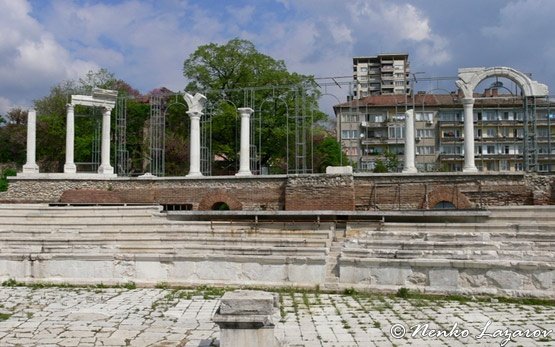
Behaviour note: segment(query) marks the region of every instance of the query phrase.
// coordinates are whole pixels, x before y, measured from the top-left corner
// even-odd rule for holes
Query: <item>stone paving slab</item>
[[[276,335],[286,346],[297,347],[410,346],[555,346],[555,307],[491,302],[470,302],[462,303],[455,301],[395,298],[384,296],[365,296],[291,292],[280,294],[281,311],[276,314]],[[219,305],[220,293],[185,290],[156,289],[90,288],[56,288],[0,287],[0,346],[133,346],[184,347],[219,346],[219,329],[210,319]]]

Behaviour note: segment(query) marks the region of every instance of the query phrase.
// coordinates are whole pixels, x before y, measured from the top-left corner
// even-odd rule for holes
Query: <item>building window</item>
[[[549,136],[549,128],[538,128],[537,131],[537,136],[541,138],[548,138]]]
[[[367,114],[366,117],[366,121],[372,123],[380,123],[385,121],[386,120],[386,116],[385,115],[381,115]]]
[[[434,138],[435,134],[433,129],[417,129],[416,132],[416,136],[420,138]]]
[[[454,155],[460,155],[462,152],[462,147],[457,145],[443,145],[445,146],[441,146],[440,151],[441,154]]]
[[[416,153],[419,155],[432,155],[435,153],[435,149],[434,146],[417,146],[416,149]]]
[[[486,131],[487,133],[487,137],[492,138],[492,137],[496,137],[497,135],[497,130],[494,128],[487,128]]]
[[[520,163],[515,163],[515,171],[523,171],[523,163],[522,163],[518,162]]]
[[[433,112],[416,112],[415,116],[415,120],[418,121],[433,121]]]
[[[342,130],[341,134],[342,139],[357,139],[359,135],[358,134],[358,130]]]
[[[461,136],[461,130],[459,129],[447,129],[443,131],[442,136],[444,138],[460,138]]]
[[[375,162],[373,161],[362,161],[361,164],[361,171],[373,171],[375,167]]]
[[[349,123],[358,123],[359,119],[358,115],[356,114],[344,114],[341,116],[342,122]]]
[[[389,139],[404,139],[405,137],[404,130],[405,130],[404,126],[392,126],[388,128],[388,135]]]
[[[441,112],[439,116],[441,121],[448,122],[458,122],[462,121],[461,114],[460,112]]]
[[[550,165],[548,164],[539,164],[538,169],[538,171],[542,172],[546,172],[550,171]]]
[[[358,154],[358,147],[348,147],[346,148],[345,149],[346,155],[351,156],[357,156]]]

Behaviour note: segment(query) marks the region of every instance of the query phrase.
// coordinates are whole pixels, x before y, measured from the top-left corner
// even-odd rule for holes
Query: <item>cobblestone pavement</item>
[[[383,296],[367,296],[306,293],[280,293],[281,312],[277,314],[275,335],[289,346],[499,346],[508,341],[507,334],[524,335],[507,342],[507,346],[549,346],[555,344],[555,307],[487,302],[466,302],[419,299],[405,299]],[[114,288],[100,289],[1,287],[0,292],[0,346],[218,346],[219,330],[210,320],[219,303],[220,292],[208,289],[204,291],[156,289],[132,289]],[[396,338],[392,335],[404,333],[404,337]]]

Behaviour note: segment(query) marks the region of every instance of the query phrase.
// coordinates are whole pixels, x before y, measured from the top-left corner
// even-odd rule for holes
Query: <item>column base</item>
[[[402,173],[418,173],[418,170],[414,167],[412,168],[407,168],[402,170]]]
[[[475,167],[464,167],[462,171],[465,172],[473,173],[478,172],[478,169]]]
[[[189,178],[198,178],[203,177],[203,174],[200,172],[191,172],[184,177]]]
[[[253,175],[251,171],[240,171],[234,175],[237,177],[246,177],[253,176]]]
[[[99,174],[109,175],[113,175],[114,174],[114,170],[113,167],[109,166],[101,166],[103,165],[99,166],[98,171]]]
[[[22,173],[27,173],[32,174],[39,173],[39,168],[37,164],[25,164],[22,169]]]
[[[76,173],[76,165],[72,163],[73,164],[65,164],[64,167],[64,173]]]

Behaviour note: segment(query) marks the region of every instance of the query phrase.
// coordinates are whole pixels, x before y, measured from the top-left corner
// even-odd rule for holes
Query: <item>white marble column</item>
[[[202,112],[194,111],[188,111],[187,113],[189,116],[191,121],[190,126],[190,171],[186,177],[199,177],[203,176],[200,170],[200,161],[201,157],[200,150],[200,119],[203,114]]]
[[[474,98],[464,98],[462,100],[464,111],[464,161],[463,172],[476,172],[478,171],[475,165],[474,150],[474,131],[473,112]]]
[[[64,173],[76,173],[76,167],[74,161],[74,130],[75,126],[74,123],[74,107],[72,104],[68,104],[67,107],[66,132],[66,161],[64,167]]]
[[[114,173],[114,169],[110,164],[110,136],[111,114],[111,108],[105,106],[102,110],[103,117],[102,122],[102,127],[101,150],[101,163],[98,169],[98,174],[108,174],[112,175]]]
[[[410,109],[405,112],[405,140],[404,167],[402,171],[404,173],[416,173],[417,171],[415,164],[415,125],[414,110]]]
[[[239,171],[235,176],[252,176],[252,173],[250,169],[250,116],[254,111],[250,108],[240,108],[238,109],[241,119],[241,125],[240,148],[240,167]]]
[[[23,173],[28,173],[30,174],[35,173],[39,173],[39,168],[36,162],[36,109],[32,109],[28,111],[27,124],[27,159],[26,163],[23,167]]]

